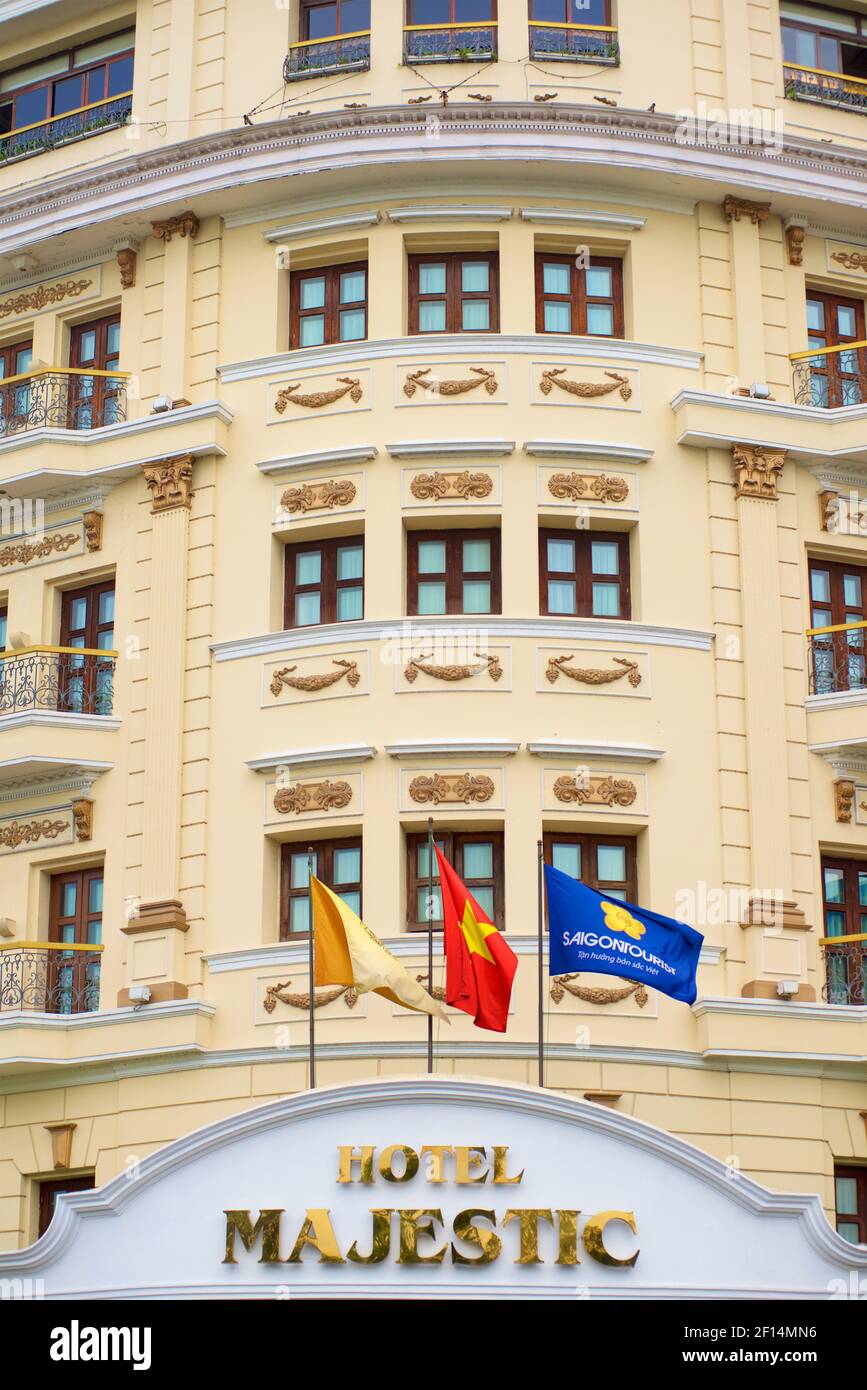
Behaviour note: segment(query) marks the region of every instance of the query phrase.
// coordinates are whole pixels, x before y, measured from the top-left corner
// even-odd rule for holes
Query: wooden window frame
[[[842,936],[863,935],[860,925],[861,915],[867,916],[867,907],[860,904],[858,886],[858,874],[867,872],[867,859],[861,860],[838,856],[821,855],[820,868],[822,880],[822,925],[823,935],[827,938],[826,911],[843,912],[845,919],[845,929]],[[825,869],[842,870],[844,877],[844,903],[829,902],[825,895]],[[865,942],[865,953],[867,953],[867,942]]]
[[[90,92],[90,74],[101,68],[105,68],[104,90],[107,90],[109,66],[132,57],[135,66],[135,44],[130,48],[76,67],[73,60],[75,49],[63,50],[54,55],[45,55],[49,58],[66,56],[68,63],[67,70],[0,92],[0,108],[8,105],[12,107],[10,131],[0,131],[1,136],[57,119],[62,119],[69,112],[55,113],[55,86],[73,77],[83,77],[82,92],[85,98],[80,106],[88,106],[98,102],[118,99],[123,93],[114,96],[92,96]],[[19,126],[16,116],[18,99],[44,87],[47,93],[47,114],[40,122],[25,122],[24,126]],[[107,40],[113,35],[106,35]]]
[[[505,925],[504,831],[500,830],[488,831],[441,830],[434,828],[434,841],[439,843],[443,854],[472,894],[474,884],[481,884],[481,880],[466,881],[463,870],[463,849],[467,843],[489,842],[493,843],[493,879],[484,881],[494,887],[494,925],[503,932]],[[427,832],[422,833],[406,832],[407,895],[406,908],[406,923],[408,932],[427,933],[429,923],[416,921],[417,891],[428,886],[427,878],[419,879],[417,872],[417,848],[428,840]],[[435,868],[432,881],[435,886],[440,881]],[[434,932],[442,932],[442,922],[434,924]]]
[[[449,19],[437,22],[446,25],[461,24],[474,21],[463,20],[456,12],[461,0],[449,0]],[[484,28],[496,22],[498,18],[497,0],[490,0],[492,13],[488,20],[478,20],[478,28]],[[412,25],[420,22],[413,17],[413,0],[406,0],[406,25]]]
[[[564,832],[545,830],[543,834],[543,857],[546,864],[553,866],[552,846],[555,842],[578,845],[581,850],[582,877],[579,881],[603,895],[614,887],[626,891],[626,901],[637,905],[638,891],[637,848],[636,837],[628,835],[597,835],[580,832]],[[625,846],[627,878],[621,883],[599,880],[596,873],[596,847],[605,846]]]
[[[37,1238],[41,1237],[47,1230],[54,1212],[56,1197],[65,1193],[70,1193],[95,1189],[95,1175],[92,1173],[62,1178],[38,1181],[38,1225]]]
[[[92,914],[88,909],[90,883],[96,880],[104,881],[104,867],[100,865],[89,869],[61,872],[51,875],[49,899],[49,942],[61,943],[60,930],[70,924],[74,930],[73,944],[90,945],[88,934],[89,924],[95,920],[104,921],[104,910]],[[76,915],[72,918],[65,918],[59,911],[64,886],[73,881],[77,883],[76,904]]]
[[[112,578],[64,591],[61,598],[60,647],[68,649],[58,656],[59,667],[58,708],[78,713],[98,713],[102,676],[112,674],[114,658],[106,656],[104,660],[96,656],[73,656],[74,638],[81,637],[83,647],[88,651],[100,650],[99,635],[112,631],[112,647],[104,650],[113,650],[115,617],[106,622],[99,622],[99,598],[105,592],[116,593],[116,579]],[[74,601],[80,598],[88,599],[87,621],[83,628],[71,628],[70,623],[70,610]],[[81,705],[71,703],[71,692],[80,679],[82,695]]]
[[[62,593],[60,636],[59,645],[68,647],[73,636],[83,635],[85,648],[98,649],[100,634],[110,629],[113,631],[115,624],[114,618],[109,622],[99,622],[99,597],[104,593],[117,591],[114,577],[96,583],[67,590]],[[89,599],[87,624],[83,629],[70,627],[70,609],[73,601],[84,596]]]
[[[825,560],[816,556],[808,556],[808,590],[810,610],[810,627],[830,627],[848,622],[847,613],[855,611],[857,605],[846,605],[843,600],[843,587],[844,575],[856,573],[860,576],[862,597],[859,622],[867,620],[867,565]],[[820,654],[831,657],[831,673],[835,692],[863,688],[863,682],[852,685],[850,679],[859,662],[867,681],[867,628],[854,631],[861,640],[852,640],[853,634],[845,631],[817,635],[812,642],[814,679],[818,680],[821,673]],[[830,599],[828,605],[814,600],[812,592],[813,575],[816,571],[829,573]],[[816,622],[816,608],[830,609],[827,621]]]
[[[839,76],[846,76],[843,67],[842,46],[846,46],[867,49],[867,17],[845,9],[844,13],[856,21],[856,33],[847,35],[839,30],[824,27],[818,18],[814,24],[806,18],[790,18],[780,15],[781,40],[784,67],[799,66],[791,59],[785,58],[785,31],[789,29],[808,33],[816,37],[817,41],[825,39],[835,43],[837,51],[837,68],[832,70]],[[829,71],[821,60],[816,63],[815,68],[821,71]],[[817,58],[821,59],[820,42],[817,42]],[[832,3],[821,8],[837,8]],[[805,64],[808,68],[815,65]]]
[[[366,341],[368,332],[369,284],[368,261],[360,260],[291,272],[290,278],[290,349],[296,350],[301,348],[301,321],[307,317],[324,316],[324,342],[321,346],[350,342]],[[363,300],[342,304],[339,299],[340,275],[363,271],[365,278],[365,296]],[[364,310],[364,334],[362,338],[342,340],[339,335],[340,311],[350,308]],[[301,310],[301,285],[304,280],[325,278],[325,303],[321,309]]]
[[[90,369],[95,373],[119,370],[120,347],[116,357],[108,351],[109,330],[116,325],[120,329],[121,316],[119,311],[73,326],[70,332],[69,366],[85,373]],[[121,377],[71,375],[69,382],[69,428],[97,428],[115,421],[106,418],[108,403],[117,396]],[[91,332],[95,334],[96,345],[93,360],[82,361],[82,344],[84,335]],[[77,411],[82,405],[90,407],[90,426],[80,426],[77,422]],[[83,385],[87,382],[91,384],[88,392]]]
[[[301,42],[309,41],[309,11],[328,3],[334,4],[336,8],[336,26],[334,35],[329,37],[339,37],[344,34],[358,32],[354,29],[344,29],[342,21],[343,0],[300,0],[299,37]],[[369,29],[371,25],[371,18],[369,15],[367,27]]]
[[[284,630],[302,630],[335,623],[355,620],[337,620],[337,593],[342,588],[356,588],[360,584],[357,579],[337,580],[337,550],[343,547],[361,545],[363,554],[361,579],[362,599],[362,619],[364,615],[366,564],[364,532],[295,543],[286,546],[284,565]],[[315,584],[297,584],[295,578],[295,560],[298,554],[316,551],[323,553],[320,580]],[[296,594],[316,591],[320,592],[320,618],[317,624],[296,624],[294,620]]]
[[[857,1224],[859,1231],[858,1245],[867,1245],[867,1167],[849,1164],[835,1164],[834,1172],[835,1186],[835,1230],[842,1224]],[[839,1213],[836,1208],[836,1182],[837,1178],[850,1178],[856,1181],[856,1198],[857,1214]]]
[[[593,336],[612,340],[624,338],[623,263],[620,258],[592,256],[590,268],[607,268],[612,270],[612,295],[610,299],[597,296],[588,296],[586,289],[586,270],[577,268],[574,256],[552,254],[536,251],[535,259],[536,331],[561,336],[556,330],[546,330],[544,320],[544,300],[570,304],[570,325],[569,336]],[[546,263],[568,266],[570,276],[570,291],[568,295],[546,294],[544,290],[544,267]],[[611,305],[614,330],[611,335],[591,335],[588,330],[588,304]]]
[[[481,618],[502,612],[501,535],[499,528],[407,531],[407,616],[418,616],[418,588],[419,584],[418,559],[419,543],[429,541],[444,542],[446,546],[446,569],[442,576],[446,586],[446,615],[463,615],[463,582],[465,578],[491,578],[491,608],[485,613],[468,615]],[[491,571],[466,572],[461,567],[461,549],[464,540],[485,540],[491,543]],[[424,574],[422,581],[435,580],[441,576]]]
[[[592,610],[592,586],[594,577],[599,581],[612,584],[617,580],[620,591],[620,620],[631,620],[631,589],[629,533],[586,530],[568,531],[562,528],[539,527],[540,614],[544,616],[563,617],[594,617]],[[550,613],[548,607],[548,579],[569,575],[573,575],[576,586],[576,610],[574,614]],[[604,575],[594,576],[591,569],[593,541],[617,543],[619,550],[619,576]],[[576,571],[549,571],[547,564],[547,540],[575,540]]]
[[[296,898],[309,898],[309,888],[295,889],[291,888],[291,858],[293,854],[306,853],[308,848],[312,848],[317,855],[317,877],[336,892],[333,882],[333,856],[335,849],[358,849],[360,853],[360,864],[362,876],[357,885],[361,904],[358,915],[363,916],[363,838],[359,835],[342,838],[319,839],[284,843],[281,847],[280,865],[279,916],[280,941],[308,941],[310,933],[290,930],[291,917],[290,902]],[[340,887],[354,889],[355,885],[344,884]]]
[[[555,23],[561,23],[565,25],[580,22],[571,18],[572,0],[561,0],[564,13],[561,21],[543,21],[533,15],[534,0],[530,0],[529,8],[530,12],[529,21],[530,25],[548,22]],[[605,11],[605,17],[602,22],[603,27],[612,27],[612,0],[603,0]]]
[[[0,391],[8,379],[19,374],[17,371],[17,365],[14,360],[20,352],[29,350],[32,355],[33,343],[32,337],[17,342],[0,345],[0,360],[4,365],[4,374],[0,379]],[[9,370],[10,365],[16,368],[15,370]]]
[[[0,603],[0,653],[5,652],[8,633],[8,606],[6,602]],[[2,685],[2,666],[0,666],[0,685]]]
[[[499,332],[499,255],[497,251],[410,254],[408,258],[409,314],[408,331],[410,335],[435,338],[440,334],[479,333],[491,334]],[[460,287],[461,269],[464,262],[483,262],[489,264],[489,283],[487,292],[463,292]],[[488,329],[463,329],[461,322],[461,307],[464,300],[470,300],[487,299],[490,303],[490,321]],[[419,270],[423,264],[446,264],[446,289],[444,295],[419,295]],[[447,322],[442,330],[420,332],[419,313],[421,303],[445,301]]]
[[[867,336],[865,329],[865,304],[863,299],[807,289],[807,304],[814,302],[820,304],[823,310],[824,325],[822,331],[808,329],[808,339],[820,337],[825,341],[815,350],[820,353],[823,348],[845,347],[848,343],[863,342]],[[843,390],[844,383],[857,381],[859,385],[859,401],[867,401],[867,349],[854,349],[858,371],[843,372],[841,368],[842,353],[834,352],[809,360],[811,377],[825,377],[827,381],[827,399],[828,409],[845,405]],[[842,336],[839,331],[836,311],[840,307],[854,309],[856,328],[854,337]]]

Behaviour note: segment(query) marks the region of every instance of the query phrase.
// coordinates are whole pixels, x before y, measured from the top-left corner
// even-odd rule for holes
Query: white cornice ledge
[[[595,757],[613,761],[624,761],[638,763],[654,763],[664,756],[665,750],[655,748],[641,744],[623,744],[592,741],[573,742],[556,740],[527,742],[527,750],[533,755],[542,757],[559,756],[575,759]]]
[[[442,618],[402,618],[328,624],[317,628],[293,629],[215,642],[210,645],[217,661],[229,661],[314,647],[335,646],[346,649],[347,644],[370,641],[429,642],[438,638],[454,643],[455,635],[465,632],[478,642],[483,631],[487,640],[494,641],[503,638],[526,638],[557,642],[601,641],[610,644],[632,644],[667,647],[706,652],[712,650],[715,634],[711,631],[635,623],[612,619],[511,618],[486,614],[481,619],[460,615],[451,616],[444,625]]]
[[[503,222],[512,218],[514,209],[510,206],[482,206],[466,204],[462,205],[430,205],[389,209],[386,215],[389,221],[395,223],[413,223],[439,221],[466,221]]]
[[[0,761],[0,786],[23,797],[33,794],[48,794],[49,788],[68,790],[73,783],[92,785],[99,776],[113,769],[114,763],[76,758],[67,758],[42,755],[25,755]]]
[[[0,730],[36,726],[40,727],[107,730],[112,731],[121,727],[120,717],[81,714],[60,711],[26,710],[0,716]]]
[[[0,1012],[0,1030],[19,1027],[62,1032],[87,1030],[116,1024],[139,1023],[148,1018],[159,1020],[188,1016],[212,1017],[216,1012],[216,1006],[200,1000],[187,999],[118,1008],[71,1015],[28,1011]],[[53,1062],[49,1059],[38,1059],[41,1064],[67,1065],[91,1061],[78,1056],[72,1059]],[[9,1059],[4,1057],[3,1062],[8,1064]]]
[[[572,458],[592,460],[601,460],[620,463],[643,463],[649,461],[653,456],[655,450],[631,445],[606,443],[585,443],[572,440],[543,440],[527,440],[523,446],[526,453],[531,456]]]
[[[852,690],[825,694],[816,694],[805,697],[804,703],[806,711],[838,709],[854,707],[862,707],[867,705],[867,690]]]
[[[278,457],[256,462],[257,469],[265,475],[278,474],[308,467],[316,467],[329,468],[333,466],[369,462],[377,456],[378,450],[374,445],[360,445]]]
[[[867,1023],[867,1006],[835,1005],[826,1003],[778,1002],[773,1000],[725,997],[702,997],[691,1007],[694,1017],[699,1018],[705,1015],[733,1015],[745,1017],[765,1016],[775,1018],[793,1017],[802,1020],[844,1023]],[[851,1054],[845,1054],[840,1060],[851,1060]],[[729,1051],[727,1049],[713,1049],[713,1053]]]
[[[354,745],[336,746],[292,750],[266,755],[246,762],[246,767],[255,772],[275,773],[279,768],[290,767],[294,769],[333,763],[347,764],[364,762],[375,757],[377,753],[376,747],[371,745],[352,744]]]
[[[50,427],[23,431],[0,441],[0,455],[38,446],[47,443],[61,446],[90,447],[112,441],[131,438],[181,424],[215,419],[229,426],[235,417],[233,411],[221,401],[214,400],[89,430],[76,430]],[[224,449],[209,445],[189,449],[184,452],[213,453],[224,453]]]
[[[270,243],[286,242],[333,230],[350,230],[354,228],[366,228],[376,225],[380,220],[381,214],[377,209],[320,218],[303,223],[288,224],[263,232],[264,239]]]
[[[406,441],[386,445],[387,452],[392,457],[398,459],[464,457],[501,457],[511,455],[515,449],[517,442],[497,439],[454,439],[450,440],[439,439],[427,441]]]
[[[527,222],[545,224],[556,223],[579,224],[615,228],[625,230],[641,230],[646,225],[647,217],[594,210],[585,210],[557,208],[521,207],[520,212],[521,219]]]
[[[851,772],[862,775],[867,773],[867,735],[851,739],[808,745],[808,751],[820,757],[831,767],[839,772]]]
[[[806,446],[784,427],[794,425],[819,424],[833,433],[837,427],[846,424],[867,422],[867,404],[829,409],[788,403],[764,402],[744,397],[733,397],[692,390],[682,390],[672,399],[671,406],[675,415],[688,405],[730,411],[741,418],[733,419],[731,429],[718,432],[699,428],[685,429],[677,438],[677,444],[699,448],[727,448],[734,443],[759,447],[775,447],[786,450],[791,461],[813,467],[837,463],[856,465],[867,465],[867,448],[862,444],[846,448],[832,448],[825,444]],[[756,438],[747,432],[746,417],[772,422],[779,430],[772,440]]]
[[[443,740],[434,739],[430,740],[405,741],[400,743],[385,745],[385,752],[394,758],[430,757],[447,756],[512,756],[518,753],[521,746],[519,742],[491,739]]]

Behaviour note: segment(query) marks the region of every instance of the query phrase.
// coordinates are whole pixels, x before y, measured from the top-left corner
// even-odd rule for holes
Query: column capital
[[[199,231],[200,223],[196,215],[190,210],[184,213],[168,219],[152,222],[152,231],[155,238],[169,244],[174,234],[194,239]]]
[[[723,204],[723,212],[727,222],[740,221],[743,216],[748,217],[751,223],[757,225],[766,221],[770,213],[770,204],[756,202],[730,195],[726,195]]]
[[[776,501],[778,497],[777,484],[787,456],[787,450],[759,446],[735,444],[731,447],[736,480],[736,496]]]
[[[151,493],[152,505],[152,513],[156,514],[183,507],[189,510],[191,504],[194,455],[186,454],[142,465],[146,483]]]

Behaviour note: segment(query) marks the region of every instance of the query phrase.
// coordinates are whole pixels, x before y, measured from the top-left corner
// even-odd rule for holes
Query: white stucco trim
[[[770,1017],[775,1018],[792,1017],[804,1020],[812,1020],[863,1023],[867,1022],[867,1006],[829,1004],[820,1001],[813,1003],[794,1001],[789,1002],[754,998],[723,997],[701,997],[692,1006],[692,1014],[698,1018],[708,1015],[726,1015],[744,1017]],[[862,1060],[867,1061],[867,1049]]]
[[[526,441],[523,446],[526,453],[531,456],[603,461],[638,464],[647,462],[654,456],[654,450],[631,445],[610,443],[587,443],[570,440],[541,439]]]
[[[379,450],[373,445],[358,445],[276,457],[256,462],[256,468],[265,475],[277,475],[306,467],[321,467],[325,469],[348,464],[369,462],[377,456]]]
[[[416,223],[446,221],[464,221],[503,222],[512,218],[514,210],[512,206],[495,206],[475,205],[470,203],[449,205],[430,204],[413,207],[397,207],[389,209],[386,215],[391,223]]]
[[[24,755],[0,761],[0,786],[11,794],[14,788],[16,795],[27,796],[38,793],[48,795],[53,790],[70,789],[72,784],[92,785],[99,776],[113,768],[112,762],[90,760],[79,758],[66,758],[47,755]]]
[[[187,999],[161,1002],[71,1015],[35,1012],[30,1010],[0,1012],[0,1032],[20,1028],[57,1033],[88,1031],[118,1024],[132,1024],[147,1019],[151,1021],[193,1016],[211,1018],[216,1012],[216,1006],[203,1001]],[[73,1061],[80,1064],[83,1059],[77,1056]],[[8,1065],[9,1059],[4,1056],[3,1065]],[[52,1060],[39,1058],[40,1063]]]
[[[521,207],[520,216],[523,221],[542,224],[579,224],[638,231],[646,225],[648,219],[642,216],[587,209],[528,207]]]
[[[27,727],[38,727],[113,730],[120,728],[122,721],[120,717],[83,714],[60,711],[27,710],[0,715],[0,730]]]
[[[374,758],[377,754],[376,746],[356,744],[343,746],[332,746],[294,750],[264,755],[258,758],[246,761],[246,767],[255,772],[276,773],[279,768],[288,766],[294,769],[322,764],[339,763],[343,764],[360,763]]]
[[[521,743],[494,739],[430,739],[403,742],[385,745],[384,751],[393,758],[431,757],[452,755],[465,757],[474,756],[512,756],[519,753]]]
[[[664,756],[665,750],[641,744],[623,744],[601,741],[590,741],[572,742],[565,740],[544,740],[527,743],[527,751],[536,756],[559,756],[577,759],[590,757],[638,763],[654,763]]]
[[[807,711],[864,707],[867,703],[867,690],[852,690],[847,691],[805,696],[804,705]]]
[[[381,215],[377,209],[334,215],[302,222],[286,224],[263,232],[263,238],[270,243],[288,242],[319,234],[326,231],[360,229],[372,227],[380,221]]]
[[[213,401],[176,409],[90,430],[76,430],[50,427],[24,431],[0,440],[0,456],[48,444],[52,446],[71,446],[77,449],[93,447],[103,443],[146,435],[184,423],[197,423],[214,419],[229,426],[235,417],[233,411],[220,400]],[[225,453],[222,448],[214,444],[185,447],[183,451],[203,455],[209,453]]]
[[[387,454],[396,459],[414,459],[464,457],[476,457],[483,458],[509,456],[515,451],[516,441],[472,438],[474,439],[441,439],[417,441],[406,441],[386,445]]]

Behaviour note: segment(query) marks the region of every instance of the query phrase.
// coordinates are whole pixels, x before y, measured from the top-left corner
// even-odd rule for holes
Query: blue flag
[[[616,899],[608,898],[546,863],[545,873],[549,931],[549,972],[552,976],[585,971],[613,975],[643,984],[691,1005],[697,997],[696,972],[703,936],[688,925]]]

